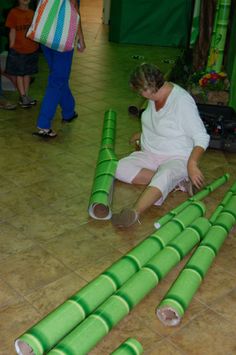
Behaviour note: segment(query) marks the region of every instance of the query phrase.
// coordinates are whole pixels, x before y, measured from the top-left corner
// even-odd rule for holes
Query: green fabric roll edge
[[[120,259],[113,264],[100,275],[85,286],[75,294],[23,334],[16,340],[15,345],[17,353],[23,355],[33,354],[40,355],[47,353],[52,348],[64,337],[68,334],[90,314],[107,299],[116,292],[119,288],[145,265],[153,256],[159,252],[175,238],[196,219],[204,215],[205,211],[204,205],[199,201],[192,201],[192,203],[187,205],[186,210],[182,210],[167,223],[157,230]],[[227,174],[212,183],[212,188],[205,191],[202,197],[206,196],[215,189],[228,180]]]
[[[116,125],[116,112],[111,109],[105,112],[100,148],[97,161],[91,193],[88,210],[89,214],[93,219],[102,220],[109,220],[112,215],[111,208],[113,188],[114,179],[118,161],[116,156],[114,152],[115,141]]]
[[[175,326],[179,324],[196,292],[202,283],[205,276],[231,229],[236,221],[236,183],[234,183],[230,190],[226,194],[222,202],[216,209],[209,220],[212,225],[205,237],[185,266],[159,305],[156,312],[157,316],[162,323],[168,326]]]
[[[120,321],[158,284],[192,249],[196,244],[200,242],[211,226],[210,222],[205,217],[198,217],[191,225],[185,229],[169,244],[156,254],[137,272],[112,295],[78,326],[51,350],[48,354],[53,355],[59,354],[64,355],[83,355],[88,354],[95,345]]]
[[[128,338],[125,342],[120,345],[115,351],[110,354],[111,355],[142,355],[144,351],[142,345],[136,339],[132,338]]]
[[[199,201],[203,199],[211,192],[212,192],[225,183],[229,180],[230,174],[226,173],[211,183],[207,185],[200,191],[173,209],[155,222],[154,225],[155,228],[158,229],[166,223],[170,221],[175,215],[187,207],[194,201]]]

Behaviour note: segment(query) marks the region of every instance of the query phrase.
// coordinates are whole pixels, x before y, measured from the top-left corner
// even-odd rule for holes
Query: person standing
[[[44,138],[53,138],[57,136],[57,134],[52,128],[52,122],[58,105],[60,105],[62,110],[62,122],[67,124],[79,116],[75,111],[75,101],[69,86],[69,81],[74,50],[63,52],[57,51],[42,45],[42,50],[48,64],[50,72],[49,73],[47,88],[42,103],[37,122],[38,131],[33,133],[33,135],[40,136]],[[77,33],[77,48],[79,52],[83,52],[86,48],[81,21],[81,15],[80,17]],[[80,14],[77,0],[67,0],[70,1],[76,9],[79,15]]]
[[[36,100],[31,98],[29,95],[29,90],[31,75],[38,73],[38,44],[27,38],[26,39],[26,34],[29,27],[31,25],[34,13],[29,7],[30,0],[18,0],[18,6],[10,10],[5,23],[6,27],[10,28],[9,39],[9,51],[6,65],[5,74],[12,76],[16,76],[16,82],[18,91],[20,96],[19,101],[19,105],[23,108],[28,108],[36,104]]]

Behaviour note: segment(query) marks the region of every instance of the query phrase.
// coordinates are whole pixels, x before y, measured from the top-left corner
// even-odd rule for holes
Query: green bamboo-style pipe
[[[136,339],[132,338],[128,338],[125,342],[120,345],[115,351],[110,354],[111,355],[142,355],[144,351],[142,345]]]
[[[98,156],[97,163],[95,171],[94,180],[92,187],[88,210],[90,216],[95,219],[102,220],[107,220],[111,218],[112,214],[110,205],[111,206],[113,187],[114,179],[118,161],[116,156],[114,152],[115,141],[116,123],[116,113],[111,110],[107,110],[104,115],[104,120],[101,140],[100,149]]]
[[[210,71],[213,70],[217,72],[221,71],[222,67],[226,37],[229,20],[230,9],[231,5],[231,0],[218,0],[217,5],[212,37],[207,66],[206,71]]]
[[[195,0],[194,3],[193,17],[192,24],[190,40],[190,47],[193,47],[196,42],[199,35],[200,14],[201,8],[201,0]]]
[[[204,205],[200,202],[192,203],[190,206],[188,201],[187,207],[188,214],[181,208],[180,213],[170,222],[166,224],[143,241],[127,254],[115,263],[64,303],[57,308],[47,316],[21,336],[16,342],[16,346],[19,354],[28,355],[32,349],[36,355],[42,355],[50,349],[62,338],[81,322],[96,308],[109,297],[150,259],[159,251],[161,250],[186,227],[198,217],[203,215],[205,211]],[[207,188],[204,192],[204,197],[228,180],[228,175],[225,175],[215,181],[211,189]],[[21,352],[22,347],[27,349]],[[107,155],[103,151],[105,159]],[[174,209],[177,213],[178,207]]]
[[[114,294],[110,297],[78,326],[51,350],[48,354],[53,355],[59,354],[62,355],[85,355],[122,319],[157,285],[160,280],[164,278],[171,269],[178,264],[183,257],[189,253],[192,249],[204,236],[211,226],[210,222],[205,217],[199,217],[191,226],[186,228],[183,232],[161,251],[155,255]]]
[[[188,206],[187,211],[183,210],[168,223],[148,237],[128,253],[116,262],[65,302],[31,328],[16,340],[16,349],[18,354],[25,355],[32,354],[41,355],[46,353],[75,327],[79,324],[101,304],[114,293],[118,290],[118,288],[136,273],[150,259],[176,237],[197,218],[204,215],[205,211],[205,207],[203,203],[197,201]]]
[[[164,298],[160,303],[157,309],[157,315],[161,322],[168,326],[175,326],[179,324],[192,299],[200,286],[207,272],[214,260],[228,234],[236,221],[236,182],[232,187],[230,191],[226,194],[224,199],[210,219],[212,226],[199,246],[167,293]]]
[[[210,68],[210,65],[212,61],[213,57],[215,42],[216,31],[218,19],[220,3],[220,0],[217,0],[216,4],[215,13],[214,19],[212,32],[211,37],[211,41],[209,51],[207,65],[207,69],[208,67]],[[210,69],[209,69],[206,71],[210,71]]]
[[[158,229],[166,223],[170,221],[173,217],[184,209],[188,207],[193,201],[199,201],[205,198],[210,193],[214,191],[229,180],[230,175],[227,173],[222,176],[211,183],[207,185],[200,191],[182,203],[159,219],[154,223],[155,228]]]

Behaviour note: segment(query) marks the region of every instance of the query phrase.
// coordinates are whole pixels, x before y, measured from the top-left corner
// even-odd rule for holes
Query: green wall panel
[[[189,33],[191,25],[192,13],[192,0],[177,0],[173,1],[165,0],[112,0],[111,4],[110,25],[110,30],[109,37],[110,41],[122,43],[127,43],[178,47],[186,47],[189,40]]]

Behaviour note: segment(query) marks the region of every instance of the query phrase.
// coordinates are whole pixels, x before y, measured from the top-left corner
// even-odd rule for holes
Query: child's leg
[[[36,104],[36,100],[34,100],[28,97],[28,91],[30,83],[30,76],[26,75],[27,76],[17,76],[17,83],[18,91],[20,95],[19,105],[24,108],[28,108]]]
[[[24,77],[22,76],[17,76],[16,79],[18,91],[20,95],[20,96],[24,96],[26,95],[24,83]]]
[[[25,75],[23,78],[23,83],[26,96],[27,95],[28,95],[29,88],[30,84],[30,77],[29,75]]]

